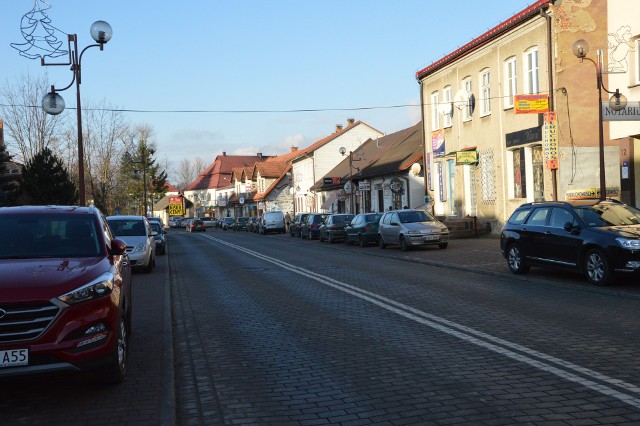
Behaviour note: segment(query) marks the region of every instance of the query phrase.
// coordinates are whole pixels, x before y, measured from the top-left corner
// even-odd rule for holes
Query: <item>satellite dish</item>
[[[454,97],[454,104],[458,110],[461,110],[468,105],[468,102],[469,96],[466,90],[460,89],[462,90],[457,91]]]
[[[452,108],[452,104],[449,102],[445,103],[443,103],[438,105],[438,112],[442,115],[452,115],[453,110]]]
[[[410,169],[411,173],[415,176],[418,176],[421,170],[421,165],[418,163],[414,163],[411,167]]]

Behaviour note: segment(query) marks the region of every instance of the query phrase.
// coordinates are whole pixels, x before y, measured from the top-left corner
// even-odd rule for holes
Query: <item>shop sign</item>
[[[542,129],[543,135],[543,147],[545,166],[547,169],[554,170],[558,170],[558,141],[557,118],[557,114],[554,112],[548,112],[544,114],[544,124]]]
[[[183,201],[182,197],[170,197],[169,200],[169,215],[172,216],[180,216],[184,215],[184,210]]]
[[[456,165],[469,165],[478,163],[478,151],[458,151],[455,153],[456,157]]]
[[[608,102],[602,102],[602,109],[603,121],[640,121],[640,102],[628,102],[625,108],[619,111],[612,110]]]
[[[358,190],[361,191],[370,191],[371,188],[370,181],[361,181],[359,182],[358,183]]]
[[[539,95],[517,95],[514,97],[515,113],[518,114],[535,114],[544,113],[549,111],[549,96],[545,94]]]
[[[340,184],[341,182],[341,178],[339,177],[326,177],[324,178],[323,179],[323,184],[327,185],[332,184]]]
[[[444,129],[440,129],[433,132],[432,135],[432,151],[435,156],[441,156],[445,154],[445,142]]]
[[[395,177],[390,180],[390,187],[391,191],[395,194],[401,193],[403,188],[403,185],[401,180],[396,177]]]
[[[566,200],[569,200],[599,199],[600,195],[600,189],[595,187],[591,188],[587,188],[568,190],[565,195]],[[619,199],[620,193],[619,187],[606,187],[606,198],[614,198]]]

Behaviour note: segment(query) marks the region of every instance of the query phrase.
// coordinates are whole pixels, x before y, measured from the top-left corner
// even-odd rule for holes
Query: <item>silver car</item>
[[[436,245],[442,249],[448,247],[449,232],[447,227],[428,212],[422,210],[404,209],[385,212],[379,222],[378,237],[378,244],[380,248],[385,248],[391,244],[398,244],[403,252],[413,247],[425,245]]]
[[[107,221],[112,232],[116,237],[124,241],[127,245],[126,252],[129,256],[131,266],[137,269],[142,269],[149,274],[155,265],[156,248],[155,239],[157,232],[153,231],[146,217],[142,216],[121,216],[117,215],[106,217]]]

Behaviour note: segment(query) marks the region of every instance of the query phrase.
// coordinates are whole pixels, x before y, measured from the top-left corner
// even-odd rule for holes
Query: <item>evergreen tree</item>
[[[61,159],[56,156],[50,149],[44,148],[41,152],[37,153],[31,160],[26,163],[23,173],[23,191],[28,198],[29,203],[33,204],[54,205],[76,205],[78,202],[78,190],[75,184],[71,179],[68,172]]]
[[[8,152],[5,145],[2,140],[1,133],[0,134],[0,206],[6,206],[15,205],[17,199],[20,194],[20,175],[8,174],[7,164],[11,161],[12,157]],[[0,119],[0,132],[2,132],[2,123]]]

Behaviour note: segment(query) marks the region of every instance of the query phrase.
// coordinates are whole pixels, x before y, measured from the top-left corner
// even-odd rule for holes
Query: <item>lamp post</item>
[[[627,103],[627,98],[616,89],[614,92],[608,90],[604,85],[602,77],[603,69],[603,61],[602,63],[603,50],[597,49],[597,63],[592,59],[586,56],[590,49],[589,43],[585,39],[581,39],[574,42],[572,49],[573,53],[582,63],[585,59],[593,63],[596,68],[596,75],[598,94],[598,112],[599,116],[598,120],[599,130],[599,166],[600,170],[599,183],[600,200],[606,200],[605,163],[604,140],[602,105],[602,90],[612,95],[609,101],[610,108],[615,111],[619,111],[625,108]]]
[[[42,107],[46,113],[53,115],[61,114],[65,107],[65,103],[63,98],[57,93],[69,89],[75,82],[76,90],[76,104],[78,137],[78,164],[79,186],[79,205],[85,205],[84,156],[82,125],[80,85],[81,83],[81,67],[82,57],[85,51],[91,47],[99,47],[103,51],[104,45],[112,38],[112,28],[106,21],[95,21],[90,28],[90,34],[97,44],[87,45],[79,54],[78,49],[77,34],[68,34],[69,57],[69,61],[64,63],[46,63],[44,57],[41,58],[41,66],[64,65],[71,65],[71,70],[73,74],[73,78],[70,84],[62,89],[56,89],[54,85],[51,86],[51,91],[44,96],[42,100]]]
[[[353,152],[349,150],[349,174],[350,200],[351,198],[350,205],[350,214],[356,214],[355,209],[354,183],[353,182],[353,168],[352,166],[354,161],[359,161],[363,158],[359,158],[355,160],[353,158]],[[346,148],[340,147],[339,151],[341,155],[345,156],[346,152]]]

